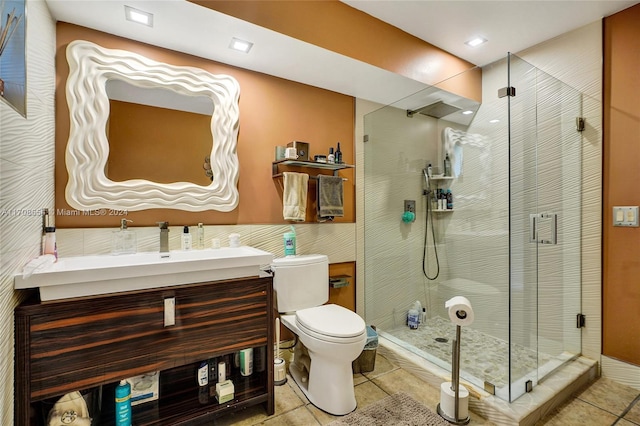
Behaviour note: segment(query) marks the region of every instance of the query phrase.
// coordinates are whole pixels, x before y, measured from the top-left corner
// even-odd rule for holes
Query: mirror
[[[67,201],[72,207],[80,210],[109,209],[115,208],[132,211],[154,208],[169,208],[193,211],[215,210],[230,211],[238,205],[238,161],[236,150],[239,121],[239,85],[234,78],[224,75],[214,75],[202,69],[160,63],[131,52],[103,48],[93,43],[78,40],[69,44],[66,54],[70,69],[66,90],[70,114],[71,126],[65,161],[69,177],[65,193]],[[132,98],[143,97],[142,92],[151,89],[178,94],[192,106],[204,97],[210,105],[208,156],[211,177],[206,177],[204,184],[178,180],[142,177],[126,174],[113,178],[114,166],[108,164],[111,147],[108,139],[111,102],[123,102],[117,99],[110,101],[107,91],[116,92],[119,85],[129,85]],[[192,166],[204,175],[205,157],[197,150],[191,148],[189,140],[189,151],[197,151]],[[152,164],[150,168],[164,176],[173,158],[168,154],[160,164]],[[119,155],[135,167],[141,161],[126,158],[133,141],[125,141]],[[148,141],[147,149],[163,150],[161,146]],[[186,141],[180,141],[180,147],[184,147]],[[149,134],[154,129],[146,127]]]
[[[110,105],[110,112],[106,130],[109,143],[109,155],[105,171],[106,176],[113,181],[122,181],[132,179],[145,179],[160,183],[184,181],[206,186],[211,183],[211,178],[204,167],[205,159],[209,158],[212,148],[212,137],[210,127],[213,110],[213,104],[210,98],[203,96],[185,96],[163,88],[141,88],[120,80],[109,80],[105,83]]]

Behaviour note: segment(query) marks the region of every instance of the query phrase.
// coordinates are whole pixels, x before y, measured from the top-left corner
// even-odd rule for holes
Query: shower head
[[[438,101],[436,102],[422,107],[415,110],[407,110],[407,117],[413,117],[413,115],[417,113],[439,119],[455,112],[459,111],[461,108],[447,104],[442,101]]]

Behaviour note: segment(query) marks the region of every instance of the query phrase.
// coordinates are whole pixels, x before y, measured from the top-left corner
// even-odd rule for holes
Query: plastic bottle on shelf
[[[115,391],[115,400],[116,410],[115,417],[116,415],[115,424],[118,426],[132,426],[131,403],[131,385],[125,380],[121,380]]]
[[[334,164],[335,162],[335,158],[333,146],[329,148],[329,153],[327,157],[327,162],[330,164]]]
[[[446,193],[446,206],[448,210],[453,210],[453,198],[452,193],[450,189],[448,189]]]
[[[334,154],[336,164],[341,164],[342,162],[342,153],[340,149],[340,142],[337,142],[337,147]]]
[[[452,176],[451,167],[451,162],[448,153],[447,153],[444,160],[444,176],[446,177],[450,177]]]

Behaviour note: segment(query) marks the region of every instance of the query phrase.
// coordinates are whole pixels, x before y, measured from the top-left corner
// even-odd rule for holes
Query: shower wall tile
[[[0,393],[0,424],[13,424],[14,344],[13,311],[27,293],[14,291],[14,275],[20,273],[27,262],[41,253],[42,220],[38,210],[43,208],[54,209],[54,114],[55,68],[54,60],[55,46],[55,22],[51,17],[45,2],[28,0],[26,5],[28,12],[26,65],[27,63],[27,117],[22,117],[4,102],[0,102],[0,264],[0,324],[0,357],[3,361],[0,365],[0,373],[4,378]]]
[[[546,330],[538,336],[527,325],[527,318],[535,319],[532,301],[538,295],[526,292],[513,300],[514,316],[522,319],[521,326],[514,329],[514,337],[523,343],[540,344],[540,349],[556,353],[562,349],[558,343],[565,330],[574,329],[575,314],[581,311],[587,315],[587,326],[582,331],[582,354],[599,360],[601,343],[600,244],[601,220],[601,158],[602,144],[600,92],[601,88],[601,24],[596,22],[517,54],[523,59],[548,74],[538,72],[524,75],[545,81],[550,89],[527,101],[527,84],[522,84],[514,101],[515,112],[532,124],[536,119],[541,125],[535,138],[550,154],[539,159],[544,172],[539,182],[543,196],[540,208],[552,210],[564,206],[559,235],[563,247],[542,247],[540,290],[544,295],[538,302],[540,326]],[[418,172],[425,157],[438,157],[440,127],[434,135],[423,129],[428,140],[427,147],[422,147],[415,141],[421,137],[403,129],[402,111],[386,107],[384,112],[375,111],[376,122],[368,124],[377,137],[362,145],[363,156],[357,170],[365,175],[359,183],[358,228],[362,227],[363,240],[359,240],[359,267],[365,271],[358,275],[365,291],[365,311],[383,324],[397,321],[394,314],[376,306],[374,300],[383,300],[398,311],[410,304],[419,294],[418,278],[405,270],[420,270],[420,260],[411,255],[401,256],[384,245],[403,247],[403,252],[420,251],[422,242],[411,238],[425,229],[416,222],[403,229],[397,220],[406,191],[415,190],[416,178],[410,175]],[[506,65],[500,62],[483,69],[483,103],[468,132],[489,136],[490,161],[472,163],[465,154],[464,175],[451,185],[456,210],[453,215],[438,218],[436,226],[446,264],[436,285],[424,287],[436,295],[426,296],[437,300],[439,284],[451,278],[450,274],[482,284],[488,284],[508,295],[509,241],[506,233],[509,228],[508,202],[508,144],[506,99],[496,98],[497,89],[507,85]],[[558,133],[571,137],[581,137],[582,172],[577,174],[582,186],[581,195],[571,190],[577,184],[558,171],[573,165],[565,146],[558,143]],[[582,115],[587,121],[587,128],[582,134],[576,135],[573,112],[564,104],[576,93],[574,89],[582,92]],[[389,285],[394,275],[405,281],[403,294],[398,295],[396,287]],[[525,142],[531,135],[524,129],[514,129],[513,136]],[[532,182],[514,181],[515,188],[521,185],[523,201]],[[359,101],[362,111],[357,120],[375,109],[369,103]],[[533,254],[523,249],[513,253],[514,258],[524,260]],[[383,274],[385,281],[377,290],[372,287],[373,278]],[[536,109],[539,101],[550,102],[554,107],[544,111]],[[567,341],[568,349],[580,351],[580,341]],[[559,317],[558,302],[562,302],[569,314]],[[581,283],[581,297],[576,297],[574,283]],[[528,236],[524,231],[519,237],[526,249]],[[521,226],[526,229],[528,216],[523,210]],[[424,212],[425,203],[417,202],[418,216]],[[569,235],[581,231],[581,239],[568,240]],[[439,302],[435,300],[428,304],[436,314]],[[533,277],[536,271],[528,267],[521,272]],[[563,269],[563,263],[571,260],[575,266]],[[481,184],[469,176],[485,176]],[[375,146],[378,135],[387,142]],[[490,119],[500,119],[500,124],[489,124]],[[453,249],[455,244],[465,247],[464,251]],[[364,220],[375,225],[364,228]],[[515,152],[515,158],[528,152]],[[520,60],[522,68],[531,66]]]

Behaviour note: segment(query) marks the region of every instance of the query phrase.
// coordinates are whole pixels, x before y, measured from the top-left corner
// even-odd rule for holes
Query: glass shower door
[[[508,61],[508,87],[516,89],[508,98],[509,109],[510,287],[509,303],[510,307],[510,385],[509,400],[513,401],[529,390],[548,374],[580,353],[580,329],[576,328],[576,315],[580,312],[581,162],[581,134],[576,128],[576,118],[581,116],[581,97],[579,92],[514,55],[510,55]]]

